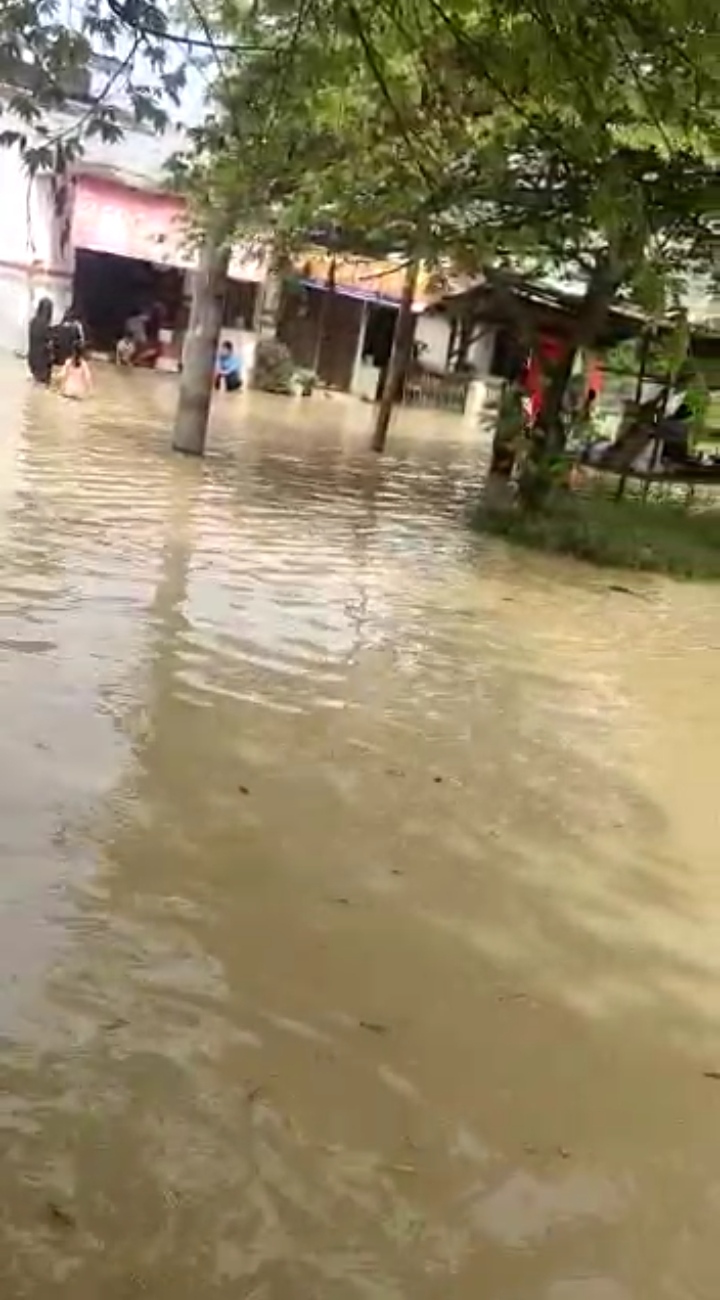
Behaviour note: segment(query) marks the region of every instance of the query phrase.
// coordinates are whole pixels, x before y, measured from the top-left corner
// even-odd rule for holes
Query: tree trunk
[[[276,338],[282,302],[283,280],[282,274],[272,266],[267,272],[259,292],[256,312],[255,329],[258,335],[263,338]]]
[[[395,326],[391,356],[377,414],[376,422],[371,444],[372,450],[380,453],[384,450],[394,404],[399,396],[411,356],[414,328],[413,304],[420,266],[419,259],[413,258],[407,266],[400,305]]]
[[[553,455],[563,450],[565,438],[561,416],[566,390],[572,375],[576,357],[579,351],[594,344],[604,324],[622,276],[616,264],[602,263],[591,278],[564,356],[553,368],[544,398],[538,422],[542,433],[542,453]]]
[[[456,372],[459,372],[467,368],[469,350],[472,342],[473,324],[472,318],[466,316],[462,318],[460,325],[460,334],[455,365]]]
[[[614,296],[621,279],[617,265],[608,261],[600,264],[591,278],[564,355],[552,368],[535,428],[531,450],[524,463],[518,482],[519,500],[526,511],[538,511],[546,508],[556,485],[555,461],[565,448],[566,432],[562,417],[563,402],[578,351],[593,344],[606,320]]]
[[[458,333],[458,323],[456,318],[451,318],[450,323],[450,329],[446,357],[446,370],[458,370],[457,364],[456,345]]]
[[[335,293],[335,259],[332,257],[325,286],[321,299],[316,324],[316,333],[312,364],[311,368],[316,376],[320,377],[320,365],[322,357],[326,322],[331,300],[330,295]]]
[[[201,456],[204,452],[208,420],[213,388],[217,352],[230,252],[229,248],[209,233],[200,251],[198,267],[194,275],[193,294],[189,323],[183,354],[183,368],[173,433],[173,449],[187,454]]]
[[[542,406],[539,413],[538,424],[543,433],[543,453],[552,455],[562,451],[565,437],[562,422],[562,413],[565,393],[572,375],[580,343],[571,337],[566,351],[562,358],[553,366],[549,381],[542,397]]]

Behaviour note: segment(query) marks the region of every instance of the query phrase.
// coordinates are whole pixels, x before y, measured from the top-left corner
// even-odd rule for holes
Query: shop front
[[[321,382],[333,388],[371,398],[375,396],[389,359],[397,314],[405,275],[403,263],[348,256],[334,256],[317,250],[306,257],[286,283],[280,312],[278,334],[290,349],[296,364],[313,370]],[[418,286],[414,311],[421,314],[428,299],[428,278],[422,273]]]
[[[73,301],[85,325],[91,348],[112,354],[129,318],[141,315],[153,321],[162,342],[160,355],[167,368],[177,368],[188,317],[196,253],[189,229],[185,204],[179,196],[133,188],[105,178],[84,175],[77,178],[73,210],[72,239],[75,251]],[[264,275],[263,258],[251,250],[235,249],[227,283],[224,325],[235,329],[251,328],[258,287]]]

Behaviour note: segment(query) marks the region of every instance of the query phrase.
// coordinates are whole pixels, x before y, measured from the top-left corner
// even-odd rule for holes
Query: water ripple
[[[209,454],[203,464],[174,457],[168,446],[175,380],[108,372],[83,406],[32,389],[18,365],[0,365],[11,416],[0,444],[0,676],[2,785],[0,831],[0,1198],[0,1280],[8,1296],[81,1300],[147,1294],[160,1299],[463,1300],[482,1292],[502,1300],[637,1300],[642,1296],[715,1294],[717,1094],[702,1069],[715,1068],[720,897],[708,831],[718,754],[717,603],[654,588],[640,613],[582,570],[524,559],[468,537],[463,514],[476,493],[483,453],[473,432],[435,413],[398,421],[382,460],[367,452],[371,411],[351,401],[244,398],[217,403]],[[673,768],[666,718],[684,741],[682,774]]]

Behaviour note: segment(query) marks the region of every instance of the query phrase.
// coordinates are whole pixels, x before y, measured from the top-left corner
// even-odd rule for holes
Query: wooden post
[[[407,265],[400,304],[394,331],[391,356],[379,405],[371,444],[372,450],[379,453],[384,450],[394,404],[399,396],[411,356],[414,326],[413,305],[420,267],[419,258],[413,258]]]
[[[634,397],[634,401],[637,406],[641,404],[647,364],[648,360],[651,338],[651,327],[645,327],[642,333],[639,360],[639,366]]]
[[[212,395],[230,252],[229,247],[209,232],[199,254],[198,268],[194,274],[193,293],[189,323],[183,353],[183,368],[172,439],[173,448],[185,454],[203,456]]]
[[[335,292],[335,260],[333,256],[330,261],[326,282],[325,289],[321,290],[322,296],[319,306],[319,310],[316,323],[316,334],[313,352],[313,359],[311,368],[318,378],[320,378],[320,372],[327,315],[330,305],[330,295]]]

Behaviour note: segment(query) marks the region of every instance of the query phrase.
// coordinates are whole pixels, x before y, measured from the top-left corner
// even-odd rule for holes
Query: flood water
[[[0,1293],[9,1300],[486,1300],[717,1300],[720,1265],[720,795],[720,596],[715,589],[619,577],[510,552],[467,534],[462,515],[479,482],[479,449],[447,418],[417,417],[402,424],[381,462],[365,452],[369,411],[343,401],[229,398],[219,403],[208,460],[183,461],[168,450],[174,379],[108,374],[83,406],[31,389],[19,364],[4,362],[0,478],[0,840]]]

